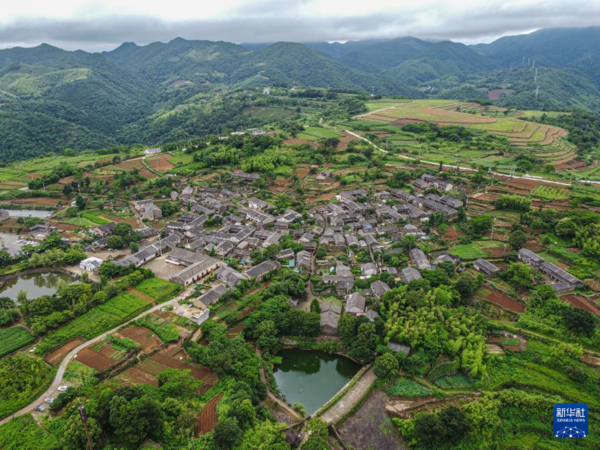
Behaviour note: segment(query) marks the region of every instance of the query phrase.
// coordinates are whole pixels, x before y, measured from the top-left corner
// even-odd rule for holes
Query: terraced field
[[[524,121],[517,118],[499,116],[497,109],[492,118],[484,113],[478,114],[474,112],[479,105],[461,102],[437,100],[419,100],[411,102],[395,104],[389,101],[379,103],[380,108],[376,109],[377,103],[369,103],[370,112],[357,117],[357,119],[401,127],[409,123],[428,121],[442,125],[458,125],[507,137],[516,147],[544,146],[553,144],[566,135],[566,131],[553,126]]]

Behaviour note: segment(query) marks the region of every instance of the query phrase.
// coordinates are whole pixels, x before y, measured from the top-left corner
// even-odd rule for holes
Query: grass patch
[[[154,277],[154,278],[147,279],[138,285],[137,285],[135,289],[144,294],[159,302],[164,301],[173,297],[181,291],[181,286],[175,283]]]
[[[440,378],[435,381],[436,384],[443,388],[468,387],[470,387],[472,384],[471,380],[464,374],[457,374],[450,376],[445,376]]]
[[[386,390],[386,394],[389,396],[407,397],[411,398],[414,397],[423,397],[432,395],[433,391],[430,389],[413,381],[409,380],[402,379],[397,381],[394,385]]]
[[[461,244],[452,247],[449,253],[455,256],[458,256],[462,259],[472,260],[480,258],[485,258],[486,254],[475,244]]]

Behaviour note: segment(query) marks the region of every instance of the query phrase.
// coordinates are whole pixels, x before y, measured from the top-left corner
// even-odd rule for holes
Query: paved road
[[[328,425],[333,424],[343,417],[363,396],[377,379],[373,371],[373,367],[370,367],[356,383],[348,390],[344,396],[340,399],[330,408],[325,411],[321,416],[321,417]]]
[[[509,175],[495,172],[491,172],[492,175],[509,178],[518,179],[523,179],[535,181],[540,181],[561,186],[571,186],[573,183],[560,182],[539,177],[515,176],[510,177]],[[346,129],[345,132],[368,143],[383,153],[390,153],[386,150],[381,148],[366,138]],[[439,166],[439,161],[437,162],[424,160],[420,158],[415,158],[403,155],[395,154],[397,157],[413,161],[418,160],[422,163],[430,165]],[[459,171],[476,172],[473,168],[448,164],[444,164],[444,167],[458,169]],[[600,184],[600,181],[583,180],[579,180],[577,182],[595,184]]]
[[[64,384],[63,379],[64,374],[69,363],[77,353],[87,346],[98,342],[125,325],[129,324],[136,320],[162,308],[171,305],[176,305],[178,301],[186,296],[185,293],[167,302],[155,306],[148,310],[143,312],[134,318],[94,338],[89,340],[82,344],[76,347],[68,353],[61,363],[58,369],[54,379],[51,385],[40,397],[30,404],[0,422],[0,426],[14,418],[32,412],[36,406],[44,402],[47,397],[56,397],[58,394],[58,387]]]

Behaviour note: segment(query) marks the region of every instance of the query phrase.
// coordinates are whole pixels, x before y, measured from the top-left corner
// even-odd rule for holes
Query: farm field
[[[569,191],[566,189],[551,186],[539,185],[531,192],[531,195],[534,196],[551,199],[560,200],[569,199]]]
[[[49,333],[38,347],[38,351],[43,353],[48,352],[63,343],[72,339],[81,337],[87,340],[92,338],[116,326],[151,306],[149,302],[127,292],[121,294],[94,308],[63,327],[53,332]]]
[[[362,121],[382,123],[392,125],[400,128],[408,123],[424,121],[434,122],[441,126],[448,125],[458,125],[503,136],[509,139],[514,145],[527,147],[533,144],[549,145],[554,143],[565,134],[564,130],[548,125],[542,125],[524,121],[516,118],[485,115],[465,112],[474,107],[474,104],[445,100],[421,100],[400,104],[389,101],[379,103],[381,108],[375,108],[376,102],[368,103],[368,107],[372,112],[357,117]]]
[[[160,302],[168,300],[181,291],[181,286],[175,283],[155,277],[144,280],[144,281],[135,287],[136,290],[150,297],[156,301],[154,302]]]
[[[215,397],[208,402],[198,417],[198,420],[195,431],[195,436],[197,437],[211,432],[215,426],[217,422],[217,407],[219,403],[223,396],[223,394],[221,393]]]
[[[35,337],[28,331],[24,328],[19,326],[4,329],[0,329],[0,358],[15,351],[35,341]]]
[[[163,319],[159,316],[155,314],[150,314],[145,317],[137,321],[138,326],[142,327],[155,333],[162,342],[177,342],[180,338],[180,333],[178,328],[174,324],[167,320]]]
[[[139,364],[123,372],[118,378],[129,384],[134,383],[142,383],[157,386],[158,384],[157,376],[163,371],[169,368],[173,368],[183,370],[189,369],[193,377],[199,380],[203,383],[200,389],[200,393],[205,393],[218,382],[219,378],[211,371],[204,367],[194,366],[164,353],[157,353]]]
[[[135,326],[130,326],[114,334],[120,338],[128,338],[138,343],[143,351],[149,352],[159,347],[162,343],[161,339],[157,335],[156,333],[145,327]]]
[[[486,287],[481,289],[478,293],[482,298],[501,307],[517,313],[521,313],[525,311],[525,307],[524,304],[498,291],[491,288]]]

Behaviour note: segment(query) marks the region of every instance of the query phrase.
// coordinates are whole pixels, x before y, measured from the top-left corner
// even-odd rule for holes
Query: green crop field
[[[43,354],[47,353],[56,347],[72,339],[79,337],[90,339],[117,326],[151,306],[148,302],[132,294],[125,292],[94,308],[58,330],[50,333],[47,336],[38,347],[38,352]]]
[[[404,379],[402,379],[397,381],[392,387],[388,388],[386,392],[388,396],[413,397],[422,397],[432,395],[433,391],[432,390],[413,381]]]
[[[153,314],[150,314],[145,317],[135,322],[140,326],[146,327],[151,330],[164,342],[177,342],[180,337],[179,330],[176,325]]]
[[[172,297],[181,291],[181,286],[177,284],[156,277],[154,278],[147,279],[135,287],[137,291],[147,295],[157,301],[163,301]]]
[[[35,339],[33,335],[23,327],[18,326],[16,327],[8,328],[0,330],[0,358],[15,351],[35,341]]]
[[[473,260],[479,258],[485,258],[486,254],[477,246],[474,244],[460,244],[450,248],[450,255],[458,256],[462,259]]]
[[[531,192],[531,196],[535,196],[550,199],[561,200],[569,198],[570,192],[566,189],[551,186],[543,185],[539,185]]]

